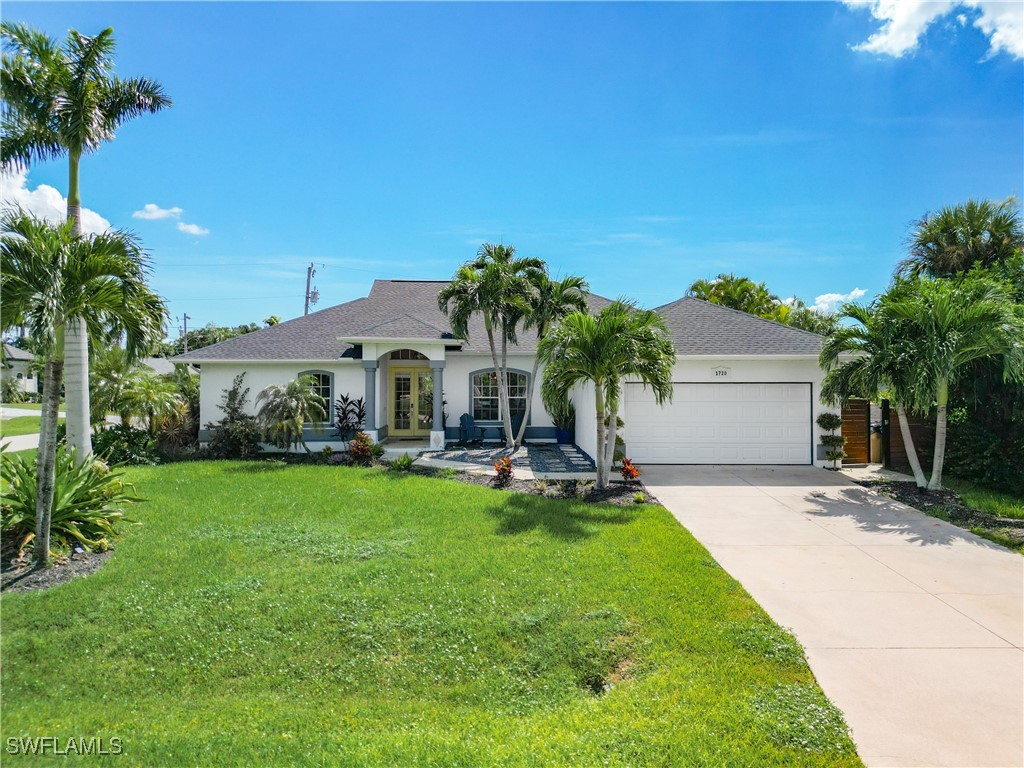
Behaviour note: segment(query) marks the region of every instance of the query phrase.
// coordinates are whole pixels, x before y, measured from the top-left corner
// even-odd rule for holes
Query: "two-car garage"
[[[626,384],[624,395],[624,415],[627,451],[631,459],[639,463],[666,464],[812,464],[812,383],[695,383],[679,382],[673,384],[673,402],[658,406],[651,389],[635,383]]]

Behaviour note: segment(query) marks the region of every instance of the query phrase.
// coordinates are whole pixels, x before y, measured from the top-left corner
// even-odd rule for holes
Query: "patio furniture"
[[[473,416],[468,413],[464,413],[460,418],[459,423],[459,438],[461,443],[468,443],[484,437],[484,428],[476,425]]]

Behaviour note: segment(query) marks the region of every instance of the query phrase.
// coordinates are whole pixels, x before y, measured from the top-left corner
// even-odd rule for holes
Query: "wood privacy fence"
[[[841,412],[842,422],[841,433],[846,439],[844,464],[883,463],[886,467],[898,470],[910,469],[907,454],[895,409],[891,409],[888,401],[883,400],[880,406],[874,406],[875,420],[881,424],[881,455],[871,455],[871,440],[872,404],[867,399],[852,399],[843,404]],[[908,421],[915,448],[924,472],[929,473],[934,445],[934,419],[910,416]]]

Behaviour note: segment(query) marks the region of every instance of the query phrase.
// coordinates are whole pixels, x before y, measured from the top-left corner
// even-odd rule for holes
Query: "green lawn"
[[[41,411],[41,403],[3,403],[2,406],[6,408],[28,410]],[[59,405],[58,410],[63,411],[66,405],[62,402]]]
[[[958,492],[965,504],[987,513],[1007,518],[1024,519],[1024,497],[990,490],[967,481],[955,477],[945,476],[942,483],[947,487]]]
[[[162,765],[711,766],[793,765],[860,766],[839,715],[815,684],[800,648],[661,506],[595,507],[379,470],[252,463],[192,463],[134,469],[128,474],[149,502],[131,510],[142,525],[131,527],[109,563],[95,575],[45,592],[2,595],[3,736],[120,736],[125,748],[124,764]]]
[[[22,435],[39,433],[40,424],[40,417],[36,416],[20,416],[0,421],[0,438]],[[57,423],[63,423],[65,419],[61,418]]]

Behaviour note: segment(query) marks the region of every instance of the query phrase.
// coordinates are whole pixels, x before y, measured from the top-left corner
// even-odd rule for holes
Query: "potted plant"
[[[566,398],[558,403],[551,404],[548,409],[554,423],[556,442],[561,445],[568,445],[573,443],[575,420],[575,409],[572,403]]]

